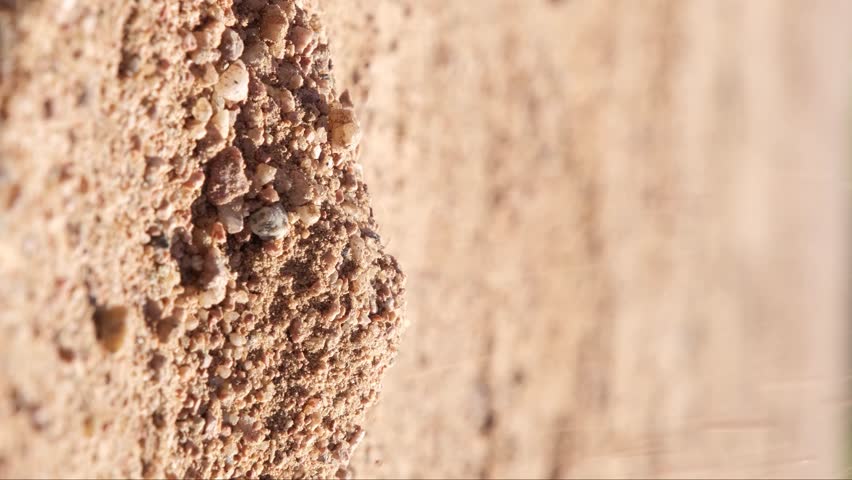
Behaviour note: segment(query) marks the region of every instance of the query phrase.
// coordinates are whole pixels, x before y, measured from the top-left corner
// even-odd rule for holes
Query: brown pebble
[[[160,157],[150,157],[146,158],[145,181],[149,183],[152,183],[158,179],[167,169],[169,165],[165,160]]]
[[[195,170],[189,177],[182,185],[185,188],[189,190],[195,190],[203,185],[205,178],[204,172],[201,170]]]
[[[280,89],[268,88],[268,93],[279,106],[283,112],[287,113],[295,111],[296,107],[296,101],[294,96],[290,90],[286,89]]]
[[[284,42],[287,36],[289,28],[289,23],[287,19],[277,7],[271,6],[264,11],[263,20],[261,26],[260,34],[266,40],[270,42],[274,56],[280,57],[283,52]]]
[[[217,243],[224,243],[227,239],[227,233],[225,228],[222,222],[217,221],[211,226],[210,236],[213,241]]]
[[[219,304],[225,297],[227,289],[228,277],[228,268],[224,256],[218,248],[211,248],[204,257],[203,262],[203,269],[200,280],[205,289],[202,293],[199,300],[203,308],[207,308]]]
[[[199,70],[197,79],[198,77],[199,86],[204,87],[208,87],[216,84],[219,79],[219,75],[215,67],[211,64],[207,64],[200,68],[200,72]]]
[[[126,307],[120,306],[112,307],[100,307],[96,309],[94,317],[96,336],[100,344],[109,352],[114,353],[120,349],[124,342],[127,331],[127,321],[128,311]]]
[[[226,27],[220,20],[212,19],[194,33],[194,36],[196,40],[197,48],[203,48],[214,49],[218,47]]]
[[[350,469],[341,467],[337,470],[336,475],[335,475],[337,479],[342,480],[349,480],[353,478],[352,473]]]
[[[243,53],[242,58],[246,64],[256,68],[262,65],[265,60],[268,53],[268,49],[265,43],[259,41],[254,43],[245,48]]]
[[[209,201],[215,205],[223,205],[248,192],[250,184],[245,174],[245,164],[240,150],[235,147],[227,147],[215,158],[211,161],[209,171],[210,177],[207,188],[207,196]]]
[[[308,28],[300,26],[296,26],[291,29],[290,28],[289,39],[293,42],[296,52],[303,53],[312,40],[314,35],[313,31]]]
[[[299,318],[295,318],[291,323],[288,329],[288,331],[290,338],[293,343],[300,343],[311,333],[306,330],[303,326],[303,321]]]
[[[173,339],[179,325],[175,320],[171,318],[167,318],[162,320],[158,322],[157,327],[157,333],[159,340],[163,343],[168,343]]]
[[[264,243],[263,248],[264,252],[271,256],[271,257],[276,258],[283,254],[284,250],[284,245],[283,240],[279,238],[279,239],[270,240]]]
[[[258,196],[265,202],[268,204],[273,204],[278,202],[280,198],[278,193],[272,185],[266,185],[261,191]]]

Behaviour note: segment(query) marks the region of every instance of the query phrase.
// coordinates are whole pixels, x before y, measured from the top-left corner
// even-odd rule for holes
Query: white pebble
[[[248,302],[249,298],[248,294],[249,293],[244,290],[239,290],[234,293],[234,299],[235,303],[240,304],[244,304]]]
[[[198,65],[207,65],[217,61],[220,58],[221,54],[218,50],[214,49],[206,48],[200,48],[191,54],[191,58],[193,62]]]
[[[247,341],[245,337],[235,332],[234,332],[229,335],[229,339],[231,344],[237,347],[243,346],[245,345]]]
[[[294,212],[299,218],[306,227],[309,227],[316,223],[320,218],[321,214],[320,209],[317,205],[313,204],[308,204],[303,206],[297,207],[294,210]]]
[[[209,121],[212,116],[213,112],[212,107],[208,99],[202,97],[202,98],[197,99],[193,107],[192,112],[193,117],[200,122],[205,123]]]
[[[199,140],[203,138],[207,135],[207,132],[205,123],[194,121],[189,123],[188,129],[190,137],[195,140]]]
[[[237,103],[246,100],[248,93],[248,89],[249,75],[245,65],[242,61],[237,61],[232,64],[222,73],[216,86],[216,90],[225,100]]]
[[[219,135],[223,139],[228,137],[230,128],[230,115],[227,110],[220,110],[212,117],[209,124]]]

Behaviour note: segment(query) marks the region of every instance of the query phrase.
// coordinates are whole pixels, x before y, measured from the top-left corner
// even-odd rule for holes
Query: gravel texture
[[[2,343],[0,357],[0,476],[260,477],[345,476],[350,456],[363,434],[362,413],[377,400],[382,375],[393,359],[401,332],[404,278],[394,258],[384,254],[358,161],[358,124],[350,105],[339,102],[323,23],[312,9],[290,0],[199,1],[149,0],[130,2],[36,0],[0,4],[0,66],[0,224],[0,294]]]

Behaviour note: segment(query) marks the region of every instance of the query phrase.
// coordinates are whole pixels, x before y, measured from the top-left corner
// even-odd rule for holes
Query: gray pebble
[[[220,48],[224,59],[228,61],[233,61],[239,58],[243,54],[244,48],[244,43],[237,32],[229,28],[223,32]]]
[[[249,219],[249,226],[252,232],[262,239],[274,239],[283,237],[289,232],[289,224],[287,214],[280,204],[270,206],[261,208],[253,213]]]

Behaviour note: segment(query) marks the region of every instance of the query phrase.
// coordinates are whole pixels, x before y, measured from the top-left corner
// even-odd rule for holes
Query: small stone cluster
[[[151,299],[146,314],[160,341],[173,350],[182,407],[158,413],[164,425],[172,425],[181,461],[148,460],[146,473],[195,477],[226,476],[346,476],[350,453],[365,434],[358,421],[366,408],[375,401],[382,373],[394,355],[403,324],[400,313],[404,279],[394,259],[383,254],[356,156],[361,133],[357,118],[346,94],[342,101],[335,95],[329,51],[320,20],[291,0],[245,0],[234,6],[225,0],[213,4],[183,40],[194,81],[186,107],[185,127],[199,165],[183,182],[183,190],[194,197],[190,224],[164,230],[179,279],[174,300]]]

